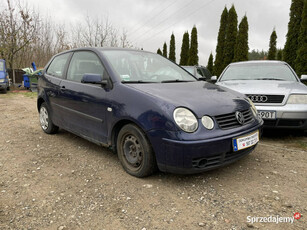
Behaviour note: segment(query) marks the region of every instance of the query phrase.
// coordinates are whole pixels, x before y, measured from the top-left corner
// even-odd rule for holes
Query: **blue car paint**
[[[7,78],[8,74],[6,70],[6,64],[5,60],[1,59],[0,60],[0,65],[3,65],[4,68],[2,69],[0,69],[0,79],[4,79],[4,82],[0,82],[0,90],[5,90],[9,88],[9,79]]]
[[[38,83],[38,108],[42,101],[46,101],[50,108],[50,115],[54,124],[98,144],[109,146],[115,146],[114,133],[118,124],[132,122],[141,128],[146,134],[154,150],[158,166],[161,171],[184,173],[191,173],[205,171],[209,169],[192,168],[192,159],[210,157],[219,154],[224,159],[212,168],[218,167],[233,161],[224,161],[225,153],[232,153],[232,139],[258,130],[261,134],[262,121],[256,120],[244,126],[227,130],[220,129],[216,123],[214,130],[207,130],[201,123],[201,116],[206,115],[213,116],[251,108],[244,95],[231,90],[202,81],[178,83],[128,84],[123,84],[106,59],[103,55],[103,49],[87,48],[68,51],[71,55],[75,51],[85,50],[94,52],[101,60],[112,82],[111,87],[103,88],[99,85],[93,85],[74,82],[64,79],[57,78],[46,74],[46,70],[52,60],[47,64]],[[181,130],[175,123],[173,117],[173,110],[178,107],[185,107],[193,111],[198,120],[199,125],[197,130],[193,133],[187,133]],[[254,147],[244,152],[243,156],[251,151]]]

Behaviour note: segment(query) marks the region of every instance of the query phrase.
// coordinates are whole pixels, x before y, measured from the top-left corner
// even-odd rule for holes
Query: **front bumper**
[[[224,166],[238,160],[253,151],[256,145],[250,147],[246,149],[234,152],[232,144],[232,139],[236,137],[242,136],[253,132],[259,130],[260,137],[262,133],[262,127],[259,125],[256,127],[231,135],[196,141],[180,141],[163,138],[161,143],[157,146],[153,144],[156,155],[158,167],[161,171],[180,174],[190,174],[203,172]]]
[[[8,83],[4,82],[1,82],[0,85],[0,91],[2,89],[6,89],[8,87]]]
[[[262,106],[256,105],[257,110],[260,111],[276,111],[276,119],[264,119],[264,127],[277,128],[298,129],[307,130],[307,105],[303,104],[285,104],[287,105],[279,106]]]

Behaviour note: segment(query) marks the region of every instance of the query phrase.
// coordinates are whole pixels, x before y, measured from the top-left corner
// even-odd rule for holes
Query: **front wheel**
[[[43,131],[48,134],[54,134],[58,131],[59,127],[53,124],[52,120],[51,120],[49,111],[45,102],[41,105],[39,112],[39,114],[40,124]]]
[[[117,142],[117,149],[118,157],[123,167],[127,173],[136,177],[145,177],[153,174],[157,167],[156,165],[156,161],[153,150],[150,144],[142,130],[141,130],[136,126],[132,124],[128,124],[123,127],[120,131],[118,135]]]

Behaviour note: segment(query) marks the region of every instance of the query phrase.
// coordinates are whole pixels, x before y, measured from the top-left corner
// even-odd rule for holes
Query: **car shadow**
[[[263,131],[263,138],[275,138],[280,139],[290,137],[302,137],[307,136],[307,132],[302,130],[298,130],[284,129],[273,129],[265,128]]]
[[[194,174],[189,174],[185,175],[177,174],[166,173],[158,171],[154,174],[148,177],[144,178],[133,178],[138,180],[142,180],[145,182],[156,182],[161,180],[170,183],[175,186],[179,186],[183,183],[187,184],[194,183],[197,181],[206,181],[208,182],[217,178],[228,178],[230,174],[234,176],[239,174],[242,168],[250,167],[250,161],[254,162],[255,157],[252,153],[248,155],[237,161],[223,167],[200,173]],[[58,135],[62,139],[67,141],[67,143],[72,143],[85,148],[90,149],[89,154],[96,157],[102,157],[111,161],[113,166],[116,165],[116,169],[122,168],[121,166],[116,153],[109,148],[103,147],[95,144],[80,137],[62,129],[60,129]],[[287,140],[294,140],[303,141],[307,140],[306,133],[296,131],[288,130],[265,130],[261,139],[261,141],[272,141],[281,142]],[[127,174],[128,178],[130,176]]]

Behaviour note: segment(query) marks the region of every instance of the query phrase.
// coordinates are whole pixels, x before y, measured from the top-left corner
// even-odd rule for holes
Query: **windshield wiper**
[[[192,82],[188,80],[181,80],[177,79],[175,80],[165,80],[160,82],[163,83],[167,83],[180,82]]]
[[[255,80],[271,80],[282,81],[286,81],[284,79],[270,78],[259,78]]]
[[[150,81],[136,80],[134,81],[120,81],[124,84],[129,83],[158,83],[156,82]]]
[[[220,82],[227,81],[241,80],[239,81],[243,80],[251,80],[249,79],[227,79],[225,80],[221,79]]]

